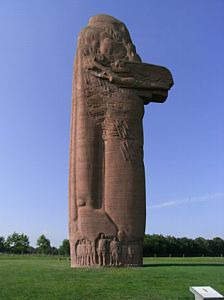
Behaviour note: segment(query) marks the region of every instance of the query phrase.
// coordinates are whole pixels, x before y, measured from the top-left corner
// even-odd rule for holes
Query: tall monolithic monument
[[[143,160],[143,131],[142,120],[144,113],[144,105],[153,102],[164,102],[173,83],[172,76],[167,68],[141,62],[140,58],[135,49],[126,26],[118,20],[108,15],[98,15],[91,18],[86,28],[82,30],[79,36],[74,68],[73,97],[71,124],[70,164],[69,185],[69,229],[71,252],[71,267],[96,266],[142,266],[142,246],[145,229],[146,210],[144,165]]]

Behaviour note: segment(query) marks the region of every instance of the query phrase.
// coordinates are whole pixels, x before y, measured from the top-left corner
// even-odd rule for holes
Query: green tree
[[[188,257],[197,256],[197,246],[194,240],[186,237],[182,237],[184,238],[180,238],[179,241],[180,245],[180,249],[181,255],[187,256]]]
[[[143,250],[143,255],[146,256],[155,256],[153,255],[160,256],[168,256],[167,245],[167,241],[165,237],[161,235],[155,234],[151,235],[145,235],[144,239]]]
[[[34,246],[29,246],[28,251],[29,254],[36,254],[37,252],[36,248],[32,247]]]
[[[5,252],[6,248],[5,250],[5,240],[3,236],[0,236],[0,252]]]
[[[195,239],[195,241],[197,249],[197,254],[196,252],[195,256],[208,256],[210,254],[209,251],[209,244],[208,240],[207,240],[202,237],[199,237]]]
[[[220,239],[222,238],[216,237],[214,238],[213,239],[209,241],[210,249],[211,254],[212,252],[212,256],[220,256],[221,254],[224,255],[224,240]]]
[[[52,248],[51,246],[51,254],[54,255],[58,255],[58,251],[59,252],[57,248],[53,246]]]
[[[167,250],[168,254],[175,257],[180,256],[180,251],[179,247],[180,248],[178,239],[173,236],[168,236],[166,237],[167,245]]]
[[[50,240],[45,237],[45,235],[42,235],[38,238],[37,243],[37,247],[38,247],[37,249],[38,253],[44,254],[48,254],[52,251],[51,250]]]
[[[70,244],[68,239],[64,239],[61,246],[59,248],[59,254],[62,255],[69,256],[70,254]]]
[[[15,232],[13,234],[8,236],[5,244],[7,249],[10,253],[19,254],[23,254],[28,252],[29,246],[29,239],[27,235],[23,234],[20,234]]]

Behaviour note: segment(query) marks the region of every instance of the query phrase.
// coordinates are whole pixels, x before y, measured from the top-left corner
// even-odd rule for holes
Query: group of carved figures
[[[76,244],[76,264],[82,266],[91,266],[95,265],[104,266],[114,266],[129,265],[131,266],[139,264],[142,257],[141,252],[141,247],[138,241],[128,242],[124,241],[120,241],[115,237],[107,237],[102,233],[96,241],[91,241],[86,239],[78,240]]]

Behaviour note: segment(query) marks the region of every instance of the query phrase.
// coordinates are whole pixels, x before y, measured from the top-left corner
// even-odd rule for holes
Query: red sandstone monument
[[[69,229],[71,252],[71,267],[96,266],[142,266],[142,246],[145,229],[146,210],[144,165],[143,160],[143,133],[142,120],[144,113],[144,105],[153,102],[164,102],[173,83],[172,76],[168,69],[155,65],[143,63],[136,51],[126,27],[122,22],[108,15],[97,15],[90,19],[87,27],[82,30],[79,36],[74,68],[73,97],[71,124],[70,166],[69,183]]]

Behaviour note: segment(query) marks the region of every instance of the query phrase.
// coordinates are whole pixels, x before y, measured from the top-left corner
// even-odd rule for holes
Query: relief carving
[[[112,241],[110,243],[110,265],[113,266],[118,266],[119,264],[119,243],[115,237],[114,237]]]
[[[141,241],[136,240],[130,241],[125,240],[121,241],[116,237],[107,237],[104,233],[100,233],[98,238],[94,242],[84,238],[77,241],[75,251],[76,265],[83,266],[136,266],[140,264],[142,259],[141,250]]]
[[[106,264],[106,256],[108,251],[107,250],[107,239],[106,239],[104,234],[102,233],[100,236],[98,243],[97,253],[98,255],[98,264],[101,265],[105,266]]]

